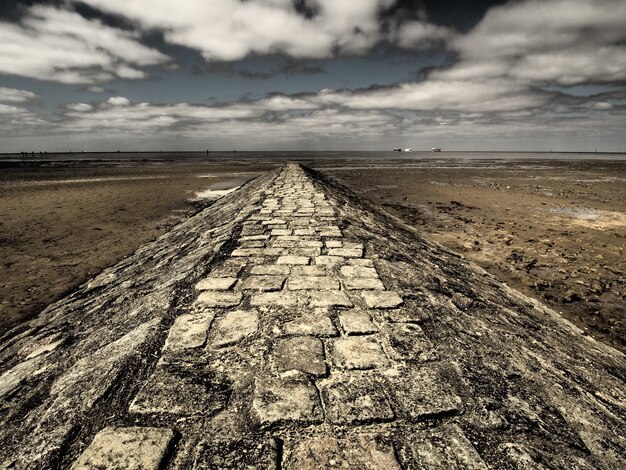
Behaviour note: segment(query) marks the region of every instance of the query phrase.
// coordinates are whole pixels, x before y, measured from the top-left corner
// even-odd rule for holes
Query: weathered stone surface
[[[285,280],[284,276],[254,275],[247,278],[241,285],[242,290],[271,291],[276,291],[281,289]]]
[[[196,284],[196,289],[201,290],[214,290],[223,291],[231,289],[237,282],[239,280],[235,277],[209,277],[202,280]]]
[[[327,313],[323,311],[319,312],[313,312],[302,316],[295,320],[284,323],[283,330],[285,334],[294,335],[309,335],[321,337],[328,337],[337,336],[338,333]]]
[[[318,265],[330,266],[342,264],[345,262],[345,258],[338,256],[330,256],[322,255],[324,256],[319,256],[315,257],[315,264]]]
[[[391,347],[391,353],[393,358],[398,359],[424,361],[433,360],[437,358],[437,354],[435,352],[432,344],[418,325],[410,323],[398,323],[394,324],[390,324],[385,327],[385,332]]]
[[[352,307],[353,303],[344,292],[340,291],[329,291],[325,292],[313,292],[309,293],[309,299],[311,307],[330,307],[334,306],[347,307]]]
[[[329,271],[326,266],[310,265],[308,266],[296,266],[291,269],[293,269],[292,274],[296,277],[316,277],[327,276],[329,275]]]
[[[380,344],[370,337],[350,337],[348,338],[341,338],[334,341],[333,346],[333,363],[338,367],[349,369],[362,369],[381,368],[389,365],[389,361]]]
[[[378,279],[378,275],[376,269],[372,267],[360,266],[353,266],[342,266],[340,270],[341,275],[345,277],[368,278],[373,278]]]
[[[363,248],[331,248],[327,250],[329,256],[336,256],[350,258],[359,258],[363,256]]]
[[[281,276],[286,277],[290,272],[290,267],[286,266],[271,264],[265,264],[261,265],[257,265],[252,267],[250,271],[251,275],[264,275]]]
[[[299,380],[270,378],[256,380],[254,393],[253,408],[262,424],[270,424],[280,422],[291,422],[312,423],[321,422],[324,417],[317,390],[311,383]]]
[[[462,402],[455,392],[453,384],[446,379],[446,375],[451,373],[450,368],[447,369],[436,363],[408,367],[397,372],[396,376],[388,376],[387,380],[389,385],[388,389],[399,405],[398,414],[410,420],[417,421],[460,413],[463,408]]]
[[[204,291],[199,296],[197,300],[194,304],[194,308],[211,307],[227,307],[239,305],[242,298],[242,294],[238,292],[207,291]]]
[[[73,470],[109,469],[114,470],[157,470],[163,461],[174,435],[172,430],[165,428],[143,427],[112,427],[104,429],[97,434],[89,446],[72,466]]]
[[[319,339],[308,336],[298,336],[300,337],[285,338],[277,339],[274,345],[272,357],[276,368],[279,373],[295,370],[318,377],[326,374],[326,365],[323,344]]]
[[[347,374],[343,377],[337,378],[333,377],[335,381],[331,382],[322,388],[322,395],[325,407],[327,420],[334,424],[369,423],[393,420],[394,416],[391,406],[382,386],[374,376],[356,376]]]
[[[214,317],[213,311],[203,311],[192,314],[185,314],[177,317],[170,330],[164,346],[164,351],[179,351],[192,348],[198,348],[205,345],[208,329]]]
[[[321,437],[303,438],[297,442],[287,442],[286,447],[286,455],[283,467],[286,470],[314,470],[330,468],[339,468],[365,470],[401,470],[400,465],[396,459],[393,447],[383,442],[378,436],[366,435],[358,435],[343,439],[339,439],[332,437]]]
[[[293,290],[338,290],[340,286],[338,280],[334,278],[326,276],[292,276],[289,280],[287,284],[288,289]]]
[[[250,306],[270,306],[289,307],[297,305],[301,300],[304,301],[305,299],[299,297],[296,293],[280,291],[282,292],[272,292],[256,294],[253,294],[250,299]]]
[[[147,415],[172,415],[177,417],[198,415],[209,416],[225,407],[229,393],[229,389],[224,379],[218,379],[216,375],[202,371],[199,366],[196,371],[186,371],[171,365],[159,364],[156,370],[130,404],[129,412],[134,414]]]
[[[193,463],[192,470],[227,469],[268,470],[275,470],[279,468],[279,444],[273,437],[265,440],[255,441],[246,439],[226,441],[222,440],[203,441],[197,446]]]
[[[372,334],[379,331],[378,327],[373,323],[370,317],[366,312],[355,310],[340,312],[338,317],[342,328],[346,335],[357,335]]]
[[[342,280],[343,285],[346,290],[384,290],[384,285],[380,279],[372,278],[367,278],[347,277]]]
[[[460,469],[477,470],[486,470],[488,467],[480,457],[470,442],[458,426],[453,424],[430,430],[416,432],[406,437],[406,446],[410,449],[410,453],[405,451],[402,454],[402,460],[418,468],[462,470]]]
[[[287,255],[285,256],[280,256],[277,261],[277,264],[282,265],[308,265],[311,259],[307,256],[293,256]]]
[[[368,307],[373,308],[385,309],[390,308],[394,308],[402,305],[403,301],[401,297],[397,293],[393,292],[385,291],[381,291],[379,292],[363,292],[362,295],[364,300]]]
[[[222,347],[234,344],[246,337],[256,333],[258,326],[258,315],[256,311],[252,310],[239,310],[227,313],[224,317],[217,320],[212,330],[212,339],[211,344],[215,347]]]

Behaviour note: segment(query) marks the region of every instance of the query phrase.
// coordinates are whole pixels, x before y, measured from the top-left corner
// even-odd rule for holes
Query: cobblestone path
[[[361,241],[343,237],[333,206],[297,165],[288,165],[265,194],[258,211],[248,218],[229,257],[196,285],[197,295],[188,313],[178,316],[170,330],[158,364],[151,378],[130,404],[130,412],[141,416],[170,415],[184,417],[221,410],[223,420],[237,421],[238,411],[248,408],[264,430],[261,439],[233,447],[232,438],[246,439],[245,431],[238,437],[231,423],[228,433],[229,446],[210,440],[193,443],[194,465],[199,468],[238,467],[254,464],[263,469],[278,466],[288,469],[339,467],[344,468],[400,468],[398,456],[381,424],[396,421],[421,423],[461,412],[464,405],[444,377],[455,371],[434,354],[429,340],[417,324],[394,324],[384,321],[380,311],[402,308],[403,300],[397,292],[388,289]],[[126,469],[136,460],[144,468],[157,468],[174,434],[170,428],[150,426],[102,430],[75,464],[75,468],[93,468],[105,461]],[[425,455],[434,468],[485,468],[484,464],[462,431],[454,425],[444,433],[416,427],[403,456],[407,465]],[[235,394],[230,400],[218,390],[206,395],[202,383],[207,365],[234,381]],[[175,372],[181,368],[193,373],[182,381]],[[198,363],[189,353],[196,350],[205,352]],[[182,448],[186,444],[183,431]]]

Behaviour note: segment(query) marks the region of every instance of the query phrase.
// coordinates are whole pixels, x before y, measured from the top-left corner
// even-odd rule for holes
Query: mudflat
[[[294,156],[298,161],[323,171],[386,209],[433,240],[463,254],[514,287],[546,303],[593,336],[626,352],[625,300],[626,160],[473,159],[420,156],[413,158],[342,158],[340,153],[330,158]],[[174,223],[211,202],[196,198],[196,194],[208,188],[223,189],[235,186],[285,161],[285,155],[278,159],[265,158],[211,161],[141,161],[3,162],[0,189],[0,332],[30,317],[98,272],[135,251],[138,247],[168,230]]]

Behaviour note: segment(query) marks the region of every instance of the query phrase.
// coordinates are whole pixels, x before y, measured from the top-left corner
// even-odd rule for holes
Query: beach
[[[1,223],[0,332],[32,317],[104,268],[133,253],[138,247],[162,234],[185,217],[210,204],[220,191],[238,186],[261,173],[294,159],[334,177],[360,195],[377,203],[423,235],[465,256],[512,286],[550,306],[588,334],[619,349],[626,350],[626,331],[623,320],[626,217],[626,160],[575,154],[572,158],[554,158],[549,154],[502,158],[494,155],[418,155],[393,158],[383,155],[347,155],[340,154],[227,155],[187,158],[149,157],[22,160],[1,161],[0,202]]]

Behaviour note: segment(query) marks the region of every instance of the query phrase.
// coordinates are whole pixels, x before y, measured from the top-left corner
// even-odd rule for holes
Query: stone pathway
[[[133,399],[128,410],[147,426],[107,428],[99,432],[73,466],[81,469],[107,461],[106,468],[160,468],[163,458],[198,468],[244,467],[252,462],[259,468],[413,468],[486,468],[460,427],[449,423],[427,431],[422,423],[437,424],[464,409],[453,387],[454,367],[437,357],[427,336],[417,324],[386,322],[389,311],[401,311],[404,299],[379,276],[375,260],[365,249],[363,241],[345,238],[333,206],[298,165],[286,165],[254,214],[245,221],[233,252],[195,286],[197,294],[187,311],[177,317],[170,330],[158,362],[146,384]],[[221,443],[186,435],[184,422],[194,419],[206,424],[209,435],[220,435]],[[226,433],[215,434],[213,422],[247,421],[238,427],[230,424]],[[174,433],[180,433],[179,455],[171,451]],[[398,425],[411,431],[409,435],[390,434]],[[252,439],[251,447],[245,446],[246,439]]]

